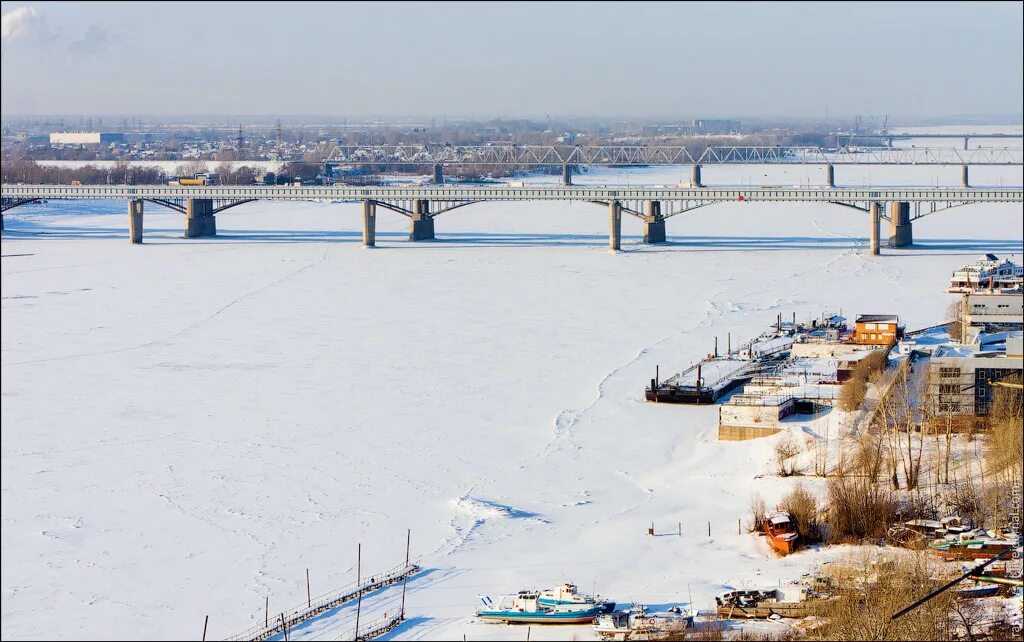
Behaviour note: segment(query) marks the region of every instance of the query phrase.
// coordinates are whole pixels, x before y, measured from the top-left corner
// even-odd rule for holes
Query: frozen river
[[[812,551],[777,560],[758,537],[736,533],[755,491],[773,505],[794,482],[766,476],[772,441],[716,443],[716,408],[645,404],[642,389],[656,369],[690,364],[711,350],[714,337],[755,338],[777,318],[816,316],[823,311],[900,314],[910,329],[939,322],[950,300],[945,290],[952,269],[985,253],[1022,253],[1020,204],[964,206],[914,223],[915,248],[867,256],[867,215],[831,205],[727,203],[669,219],[667,245],[644,246],[638,220],[623,220],[623,252],[607,251],[607,208],[565,203],[485,203],[439,216],[436,242],[407,243],[407,220],[380,212],[375,249],[362,249],[359,204],[250,203],[219,215],[217,238],[182,240],[180,215],[146,204],[146,244],[130,246],[124,203],[50,203],[8,212],[2,243],[2,634],[4,638],[197,638],[209,614],[209,639],[223,638],[262,620],[267,595],[271,612],[306,601],[305,569],[310,568],[314,595],[354,580],[357,543],[362,543],[364,572],[400,563],[407,529],[426,573],[410,584],[407,623],[393,636],[402,639],[522,639],[525,631],[472,622],[478,593],[503,593],[570,580],[613,598],[657,604],[689,603],[708,609],[721,588],[795,578],[824,554]],[[839,184],[958,184],[960,168],[837,168]],[[818,167],[709,167],[705,181],[737,184],[819,184]],[[575,182],[675,184],[688,178],[685,168],[595,169]],[[975,184],[1022,184],[1021,168],[976,168]],[[343,635],[353,613],[345,610],[309,637]],[[538,631],[532,638],[590,636],[577,627]],[[395,607],[390,593],[373,604],[373,615]],[[647,537],[650,522],[669,537]]]

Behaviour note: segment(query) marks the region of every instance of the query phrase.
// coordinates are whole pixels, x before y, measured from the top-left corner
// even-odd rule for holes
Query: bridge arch
[[[15,199],[4,198],[0,204],[0,212],[5,212],[16,207],[30,203],[45,200],[41,197],[37,197],[35,198]]]

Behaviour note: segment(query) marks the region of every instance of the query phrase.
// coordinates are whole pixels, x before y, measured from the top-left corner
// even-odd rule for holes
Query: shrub
[[[776,444],[774,450],[774,461],[777,473],[782,477],[786,477],[800,474],[803,471],[798,467],[797,458],[801,451],[801,449],[799,445],[788,432]]]
[[[827,483],[828,505],[826,522],[829,540],[836,542],[880,538],[886,533],[888,526],[893,522],[898,507],[896,497],[890,489],[877,485],[874,480],[861,476],[830,478]]]
[[[840,393],[839,402],[840,409],[848,412],[858,410],[865,400],[867,391],[866,380],[859,378],[855,374],[852,378],[846,381],[843,385]]]
[[[782,506],[792,517],[799,535],[806,542],[820,541],[820,531],[816,498],[800,484],[792,492],[783,499]]]

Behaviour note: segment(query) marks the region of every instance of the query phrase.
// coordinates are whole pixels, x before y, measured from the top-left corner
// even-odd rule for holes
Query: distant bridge
[[[890,246],[901,247],[912,244],[911,221],[935,212],[972,203],[1024,203],[1024,188],[832,188],[761,187],[757,188],[658,187],[468,186],[317,186],[299,187],[239,186],[91,185],[1,185],[3,210],[39,200],[120,199],[129,201],[130,236],[133,243],[142,243],[143,201],[149,201],[185,214],[185,237],[216,236],[215,213],[255,200],[362,202],[364,245],[374,246],[376,210],[379,206],[410,218],[410,240],[434,239],[434,218],[445,212],[481,202],[524,201],[563,201],[591,203],[609,208],[611,218],[609,244],[613,250],[620,247],[622,213],[634,216],[644,221],[644,242],[651,243],[665,242],[665,220],[681,213],[721,202],[807,202],[830,203],[868,212],[871,216],[871,251],[879,253],[879,220],[890,220]],[[889,203],[888,214],[884,211],[883,203]]]
[[[692,165],[693,185],[700,186],[700,166],[712,164],[779,164],[822,165],[826,167],[826,186],[834,186],[834,165],[951,165],[964,167],[964,186],[967,185],[967,168],[972,165],[1024,165],[1024,148],[1006,148],[958,149],[949,147],[927,148],[891,148],[744,146],[708,146],[696,156],[685,146],[647,145],[598,145],[588,146],[496,144],[468,146],[430,144],[426,145],[358,145],[336,146],[324,163],[326,173],[338,166],[367,165],[433,165],[435,183],[443,183],[443,166],[450,165],[513,167],[562,166],[563,185],[571,184],[572,167],[580,165],[629,166],[667,165]]]
[[[968,144],[971,139],[1024,139],[1024,134],[1020,133],[930,133],[925,132],[921,133],[835,133],[837,141],[846,139],[851,145],[855,139],[876,141],[883,140],[891,147],[894,140],[927,139],[963,139],[963,150],[968,150]]]

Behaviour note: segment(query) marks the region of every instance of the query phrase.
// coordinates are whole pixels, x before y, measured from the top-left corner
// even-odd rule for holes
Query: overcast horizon
[[[1024,13],[1021,3],[862,4],[550,3],[334,3],[262,4],[2,2],[2,108],[4,117],[144,115],[167,118],[346,118],[479,119],[596,118],[637,120],[665,118],[832,119],[888,114],[892,124],[958,117],[1019,123],[1024,101]]]

